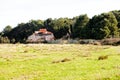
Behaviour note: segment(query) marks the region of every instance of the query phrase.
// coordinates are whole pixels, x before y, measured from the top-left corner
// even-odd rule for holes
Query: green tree
[[[118,24],[117,26],[119,30],[119,37],[120,35],[120,10],[114,10],[116,11],[111,11],[115,16],[117,20]]]
[[[49,18],[48,19],[44,21],[44,25],[46,29],[47,27],[47,30],[53,32],[56,39],[61,38],[67,34],[68,32],[70,35],[70,27],[72,24],[72,19],[66,18],[60,18],[52,20],[53,19]]]
[[[49,18],[45,20],[44,23],[44,27],[49,31],[50,31],[54,33],[54,28],[53,30],[54,24],[54,20],[51,19],[53,18]]]
[[[36,31],[40,29],[41,28],[43,28],[43,21],[41,20],[32,20],[27,23],[22,23],[17,25],[17,27],[13,28],[9,33],[7,36],[8,36],[12,43],[14,38],[15,40],[13,41],[18,42],[23,42],[21,43],[25,42],[28,37],[29,36],[35,32]]]
[[[90,38],[97,39],[101,39],[109,37],[117,37],[118,35],[118,29],[117,24],[118,24],[116,19],[114,15],[112,15],[114,14],[110,12],[108,13],[104,13],[100,15],[96,16],[95,16],[91,19],[90,20],[86,27],[85,27],[83,35],[84,34],[86,33],[86,35],[84,35],[84,38]]]
[[[85,14],[83,15],[79,15],[81,16],[76,17],[75,24],[73,26],[73,38],[82,38],[82,33],[81,33],[83,29],[89,21],[89,19],[87,15]]]
[[[120,10],[117,11],[117,10],[113,11],[110,11],[113,13],[117,20],[118,24],[119,25],[117,25],[119,29],[120,27]]]
[[[9,25],[5,27],[2,32],[6,35],[8,33],[12,30],[12,27]]]

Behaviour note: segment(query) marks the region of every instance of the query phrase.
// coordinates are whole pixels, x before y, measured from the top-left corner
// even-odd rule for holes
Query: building
[[[54,36],[52,32],[48,31],[46,30],[48,29],[40,29],[39,31],[35,31],[33,34],[28,37],[27,42],[41,42],[50,41],[54,40]]]

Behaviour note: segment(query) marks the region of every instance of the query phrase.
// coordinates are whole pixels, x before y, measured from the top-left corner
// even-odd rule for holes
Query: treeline
[[[111,11],[107,13],[101,13],[103,14],[93,16],[91,19],[85,14],[71,18],[61,18],[55,19],[49,18],[43,21],[44,20],[30,20],[29,22],[25,23],[18,24],[15,28],[13,28],[10,26],[6,26],[2,32],[0,34],[0,43],[5,43],[7,42],[14,43],[18,42],[25,43],[28,37],[29,36],[33,33],[41,28],[45,28],[49,31],[53,32],[56,39],[59,39],[63,37],[68,34],[69,34],[69,37],[73,39],[97,39],[114,38],[119,38],[120,36],[120,10],[114,10],[116,11]]]

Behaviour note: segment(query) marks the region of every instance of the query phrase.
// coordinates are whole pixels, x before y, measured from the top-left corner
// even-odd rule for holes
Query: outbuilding
[[[48,31],[46,30],[48,29],[40,29],[39,31],[35,31],[33,34],[28,37],[27,42],[41,42],[50,41],[54,40],[54,36],[52,32]]]

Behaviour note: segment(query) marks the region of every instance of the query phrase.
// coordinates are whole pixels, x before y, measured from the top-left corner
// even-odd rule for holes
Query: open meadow
[[[0,80],[120,80],[120,46],[108,46],[94,45],[90,45],[70,44],[0,44]]]

